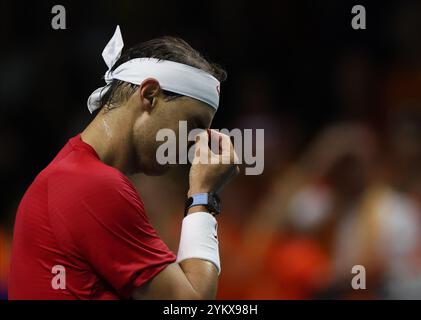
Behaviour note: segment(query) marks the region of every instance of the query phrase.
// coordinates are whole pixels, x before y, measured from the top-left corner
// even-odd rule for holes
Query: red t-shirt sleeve
[[[143,204],[131,184],[123,178],[113,178],[97,183],[88,182],[89,188],[85,185],[79,189],[82,194],[75,197],[80,200],[68,206],[68,210],[74,210],[72,214],[67,214],[72,218],[66,221],[67,228],[80,255],[86,259],[95,271],[111,285],[122,298],[129,298],[135,289],[139,287],[157,274],[169,264],[175,261],[175,256],[159,237],[146,216]],[[71,202],[75,199],[73,194]]]

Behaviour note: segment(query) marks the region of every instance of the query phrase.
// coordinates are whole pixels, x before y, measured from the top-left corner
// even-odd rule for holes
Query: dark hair
[[[184,64],[201,69],[217,78],[221,82],[226,79],[226,72],[218,65],[207,60],[197,51],[191,47],[188,43],[181,39],[175,37],[165,36],[141,43],[132,47],[122,54],[110,70],[114,71],[119,65],[136,58],[155,58],[161,60],[168,60]],[[105,106],[109,109],[113,108],[129,98],[137,89],[140,86],[115,79],[108,85],[109,89],[100,99],[100,109]],[[173,99],[182,95],[167,91],[163,91],[167,99]]]

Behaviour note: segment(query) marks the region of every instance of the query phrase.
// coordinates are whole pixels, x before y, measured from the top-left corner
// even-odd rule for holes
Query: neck
[[[106,112],[102,109],[95,118],[81,134],[81,139],[86,143],[92,146],[98,155],[101,161],[108,165],[113,167],[126,174],[130,172],[133,166],[133,160],[132,128],[135,117],[129,110],[126,106],[122,105]]]

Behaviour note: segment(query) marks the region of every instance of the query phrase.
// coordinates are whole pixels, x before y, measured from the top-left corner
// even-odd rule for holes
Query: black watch
[[[202,193],[194,194],[187,199],[186,201],[185,210],[185,215],[183,216],[186,216],[188,211],[191,207],[200,205],[204,206],[208,209],[211,214],[216,215],[220,213],[220,200],[219,196],[215,193],[213,192],[209,192],[211,193]]]

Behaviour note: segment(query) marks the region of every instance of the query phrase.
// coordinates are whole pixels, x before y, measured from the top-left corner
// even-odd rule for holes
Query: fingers
[[[220,145],[219,159],[220,159],[223,164],[239,164],[239,159],[234,147],[233,143],[232,143],[230,138],[227,134],[217,133],[219,137]]]
[[[224,162],[222,163],[238,164],[239,160],[238,161],[238,156],[235,151],[234,147],[229,136],[225,134],[219,133],[218,132],[220,139],[220,154]]]
[[[190,187],[189,192],[193,192],[195,190],[210,190],[217,192],[227,183],[231,180],[231,178],[239,173],[239,168],[235,161],[238,160],[229,136],[218,132],[214,130],[206,130],[197,135],[195,146],[196,149],[195,154],[190,171]]]
[[[204,158],[207,159],[209,155],[209,157],[216,157],[220,152],[220,141],[219,143],[220,136],[217,131],[211,129],[207,129],[202,132],[196,136],[196,156],[206,157]]]
[[[209,139],[209,137],[208,130],[204,130],[196,136],[196,145],[200,147],[208,147]]]

